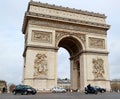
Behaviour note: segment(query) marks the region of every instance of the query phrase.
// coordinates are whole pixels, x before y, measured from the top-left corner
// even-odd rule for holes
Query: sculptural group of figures
[[[36,54],[36,56],[34,62],[34,74],[35,78],[37,76],[43,75],[46,75],[48,70],[47,67],[47,59],[46,61],[47,56],[45,54],[41,54],[40,53]],[[103,62],[104,63],[103,59],[99,58],[100,59],[93,59],[92,63],[93,61],[93,72],[95,79],[104,78],[104,71],[105,73],[104,68]]]
[[[47,67],[47,61],[46,60],[47,56],[44,54],[37,54],[34,61],[34,76],[40,76],[41,74],[46,75],[48,70]]]
[[[105,73],[104,68],[104,64],[103,66],[104,61],[101,59],[93,59],[93,65],[94,63],[93,67],[93,71],[95,79],[104,78],[104,71]]]

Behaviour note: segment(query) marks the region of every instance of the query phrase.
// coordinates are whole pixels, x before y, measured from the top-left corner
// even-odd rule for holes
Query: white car
[[[66,89],[58,87],[56,87],[52,89],[52,92],[55,93],[66,93]]]

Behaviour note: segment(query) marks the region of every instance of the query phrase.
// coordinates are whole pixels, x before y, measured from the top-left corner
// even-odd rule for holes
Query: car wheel
[[[96,92],[95,90],[95,94],[98,94],[97,90]]]
[[[106,90],[102,90],[102,93],[106,92],[104,91]]]
[[[56,91],[52,91],[52,93],[56,93]]]
[[[88,92],[85,92],[85,94],[88,94]]]
[[[37,93],[32,93],[32,95],[35,95]]]
[[[15,96],[17,94],[14,90],[13,93]]]
[[[25,90],[24,95],[27,95],[29,93],[26,91]]]
[[[66,93],[66,91],[61,91],[64,93]]]

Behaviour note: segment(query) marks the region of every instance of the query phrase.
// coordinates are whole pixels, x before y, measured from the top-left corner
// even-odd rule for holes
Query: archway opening
[[[59,77],[61,73],[61,78],[68,78],[66,77],[70,78],[71,83],[70,84],[70,88],[74,90],[79,89],[80,89],[80,53],[83,48],[82,47],[81,43],[75,38],[71,36],[63,38],[59,41],[59,42],[58,46],[60,50],[59,50],[58,54],[61,54],[61,57],[58,57],[58,75],[59,73],[58,77]],[[69,52],[69,57],[67,56],[68,54]],[[66,56],[68,57],[65,57]],[[67,63],[69,64],[66,64]],[[66,65],[68,66],[65,66]]]
[[[80,42],[75,38],[71,36],[67,37],[66,37],[62,39],[61,39],[58,45],[58,47],[62,47],[65,48],[69,53],[71,58],[72,57],[76,55],[79,54],[82,49],[82,46]]]
[[[62,87],[66,89],[66,90],[70,90],[71,85],[70,78],[70,59],[69,61],[70,56],[69,52],[65,49],[61,47],[60,47],[58,51],[58,65],[57,74],[58,72],[57,77],[57,85],[58,87]]]
[[[70,58],[69,52],[65,49],[61,47],[60,47],[58,51],[58,78],[63,79],[68,78],[66,79],[70,79],[70,62],[69,58]]]

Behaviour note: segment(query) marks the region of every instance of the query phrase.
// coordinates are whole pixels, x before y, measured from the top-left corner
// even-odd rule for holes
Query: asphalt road
[[[43,93],[42,94],[30,95],[20,95],[6,94],[0,94],[0,99],[120,99],[120,93],[98,93],[97,95],[91,94],[87,94],[87,95],[83,93],[46,93],[48,94]]]

